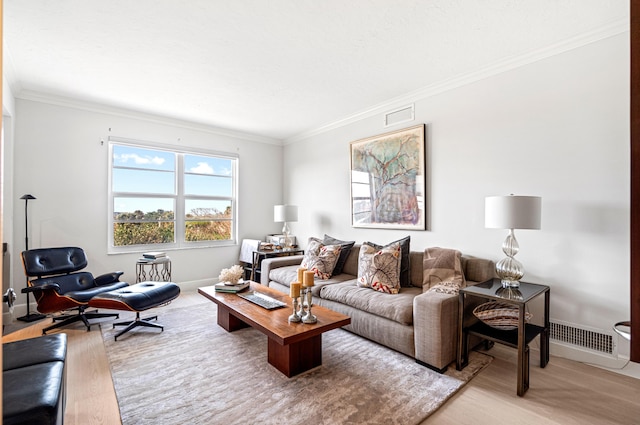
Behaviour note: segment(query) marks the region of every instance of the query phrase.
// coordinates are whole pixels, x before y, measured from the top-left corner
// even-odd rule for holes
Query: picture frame
[[[420,230],[426,230],[426,165],[425,124],[415,126],[351,142],[350,147],[350,175],[351,213],[352,227],[365,228]]]

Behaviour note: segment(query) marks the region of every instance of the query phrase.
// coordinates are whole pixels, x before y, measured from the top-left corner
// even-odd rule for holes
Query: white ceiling
[[[566,48],[628,30],[629,0],[165,0],[4,0],[4,30],[5,74],[16,97],[42,96],[66,98],[158,115],[281,140],[291,140],[335,122],[383,106],[388,107],[415,94],[500,67],[538,58],[541,53]]]

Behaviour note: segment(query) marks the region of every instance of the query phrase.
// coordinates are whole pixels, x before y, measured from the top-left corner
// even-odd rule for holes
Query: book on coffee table
[[[250,285],[249,281],[243,281],[236,284],[230,284],[226,282],[221,282],[215,285],[215,291],[218,292],[236,293],[241,291],[249,287]]]

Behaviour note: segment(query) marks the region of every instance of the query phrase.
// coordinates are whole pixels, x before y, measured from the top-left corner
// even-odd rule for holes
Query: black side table
[[[275,257],[290,256],[295,255],[304,254],[304,249],[292,248],[290,249],[264,250],[253,251],[253,260],[252,265],[251,276],[250,280],[253,281],[260,282],[260,266],[263,259]]]
[[[492,279],[486,282],[464,288],[459,291],[459,309],[458,346],[456,367],[459,371],[468,364],[468,348],[470,335],[475,335],[489,341],[496,342],[518,349],[517,390],[517,396],[523,396],[529,387],[529,344],[536,336],[540,335],[540,367],[544,368],[549,360],[549,316],[550,286],[521,282],[519,288],[503,288],[500,279]],[[468,296],[480,297],[485,299],[498,301],[516,306],[519,311],[519,317],[517,329],[511,330],[503,330],[491,327],[478,320],[470,326],[464,326],[465,312],[465,301]],[[544,325],[540,326],[525,323],[525,308],[528,303],[544,293]]]

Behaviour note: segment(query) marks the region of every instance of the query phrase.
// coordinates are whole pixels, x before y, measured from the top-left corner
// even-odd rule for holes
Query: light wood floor
[[[523,398],[516,395],[516,359],[515,350],[496,344],[488,353],[496,358],[492,363],[423,423],[431,425],[532,424],[582,425],[587,424],[640,424],[640,380],[553,356],[547,367],[540,370],[536,358],[537,352],[532,352],[531,361],[530,389]],[[115,425],[121,423],[115,394],[101,334],[95,325],[89,333],[79,326],[63,330],[68,336],[68,371],[67,402],[65,421],[66,425]],[[50,320],[46,320],[3,337],[3,342],[39,336]],[[186,293],[180,296],[187,303],[189,298],[200,297],[195,293]]]

